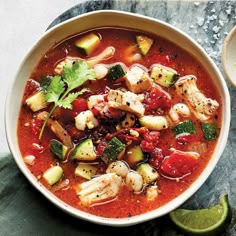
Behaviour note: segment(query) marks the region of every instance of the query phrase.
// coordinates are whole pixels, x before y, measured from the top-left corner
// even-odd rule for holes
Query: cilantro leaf
[[[88,89],[84,88],[79,91],[75,92],[70,92],[81,85],[88,80],[94,80],[96,77],[95,71],[92,69],[86,61],[76,61],[72,64],[68,63],[63,67],[64,71],[63,70],[62,77],[57,75],[52,78],[49,84],[48,79],[45,83],[45,86],[43,86],[43,90],[46,94],[45,97],[47,102],[54,102],[54,105],[48,115],[44,122],[39,135],[39,139],[41,139],[47,122],[54,111],[58,106],[67,109],[72,109],[72,102],[80,95],[84,93]]]
[[[66,64],[63,69],[64,69],[62,76],[68,87],[69,92],[70,91],[80,86],[85,82],[88,80],[94,80],[96,77],[96,75],[94,71],[89,65],[86,61],[76,61],[72,64]]]
[[[68,96],[63,99],[58,101],[58,106],[61,107],[65,108],[66,109],[72,109],[72,104],[71,104],[78,96],[82,94],[86,91],[88,91],[88,89],[84,88],[83,89],[79,91],[74,93],[70,93]]]
[[[51,76],[43,76],[41,79],[42,81],[40,85],[40,90],[46,93],[53,77]]]
[[[65,84],[61,79],[61,77],[57,75],[53,77],[50,84],[47,89],[46,95],[45,97],[47,102],[52,102],[57,103],[57,102],[62,94],[65,90]]]

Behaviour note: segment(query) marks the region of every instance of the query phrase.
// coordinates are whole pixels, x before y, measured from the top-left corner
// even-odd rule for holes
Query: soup
[[[57,44],[44,55],[35,68],[27,82],[25,89],[18,121],[18,142],[24,160],[32,174],[50,191],[66,203],[78,209],[96,215],[111,218],[119,218],[130,217],[150,211],[162,206],[182,193],[195,181],[210,159],[216,145],[221,126],[221,99],[212,79],[200,62],[185,51],[163,38],[143,32],[119,28],[100,28],[72,36]]]

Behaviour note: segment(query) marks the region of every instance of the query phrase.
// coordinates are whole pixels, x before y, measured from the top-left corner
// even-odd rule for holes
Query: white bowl
[[[71,19],[56,26],[45,33],[35,44],[26,56],[18,71],[8,94],[5,111],[5,122],[7,137],[10,149],[14,157],[17,164],[22,172],[32,184],[37,189],[54,204],[66,212],[76,217],[99,224],[115,226],[126,226],[135,224],[159,217],[168,213],[182,204],[196,192],[203,184],[215,167],[225,147],[227,140],[230,122],[230,99],[228,90],[225,82],[219,70],[207,54],[196,42],[183,32],[172,26],[164,22],[151,18],[135,14],[117,11],[104,10],[88,13]],[[25,85],[27,80],[40,58],[44,55],[46,51],[58,42],[76,33],[103,26],[117,26],[135,29],[152,33],[161,36],[183,48],[197,58],[207,68],[208,72],[212,77],[219,92],[222,99],[222,126],[217,146],[211,159],[204,170],[193,184],[184,192],[176,198],[163,206],[150,212],[140,215],[128,218],[114,219],[116,218],[104,218],[86,213],[72,207],[58,199],[41,184],[36,179],[30,172],[23,161],[19,148],[16,134],[18,117]]]
[[[222,51],[222,62],[225,73],[228,79],[231,83],[232,85],[236,87],[236,46],[236,26],[232,28],[232,29],[227,36],[224,42],[223,48]]]

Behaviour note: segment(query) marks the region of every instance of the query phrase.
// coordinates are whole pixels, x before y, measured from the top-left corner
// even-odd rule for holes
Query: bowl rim
[[[111,10],[98,10],[82,14],[55,25],[43,34],[34,44],[25,56],[20,65],[17,71],[9,89],[5,105],[5,128],[8,145],[19,168],[32,185],[39,191],[51,202],[59,208],[73,216],[84,220],[98,224],[110,226],[115,226],[119,227],[124,226],[128,226],[144,222],[164,215],[177,208],[193,195],[203,184],[212,172],[221,156],[226,145],[230,123],[230,99],[229,92],[223,77],[213,61],[198,43],[181,30],[161,20],[151,17],[133,13],[123,11]],[[212,68],[218,76],[218,79],[222,87],[222,91],[224,95],[224,104],[222,104],[226,110],[226,114],[224,114],[224,132],[219,138],[220,142],[217,143],[218,152],[213,154],[217,157],[211,158],[211,159],[203,171],[190,187],[176,198],[164,205],[152,211],[139,215],[128,218],[106,218],[90,214],[77,209],[65,203],[50,192],[41,184],[37,180],[30,172],[26,165],[22,161],[17,155],[18,153],[14,144],[11,139],[10,128],[10,116],[8,107],[10,107],[10,100],[11,96],[17,76],[29,56],[35,49],[41,40],[59,28],[71,22],[76,21],[83,17],[88,17],[92,15],[103,14],[107,14],[107,13],[121,16],[126,15],[135,18],[141,18],[145,20],[151,21],[173,30],[177,33],[183,36],[197,48],[206,58],[212,67]],[[212,162],[210,167],[208,164]]]
[[[236,26],[234,26],[230,31],[226,37],[223,44],[222,50],[222,54],[221,56],[223,68],[227,78],[234,87],[236,87],[236,80],[235,78],[234,80],[232,75],[230,75],[228,68],[228,61],[227,59],[228,47],[233,39],[236,38]]]

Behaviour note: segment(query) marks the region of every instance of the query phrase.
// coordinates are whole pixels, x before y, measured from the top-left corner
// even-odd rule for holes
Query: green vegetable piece
[[[155,181],[159,178],[159,175],[155,168],[154,168],[150,165],[147,163],[143,163],[139,165],[136,170],[143,178],[145,183],[151,183]]]
[[[95,166],[85,163],[79,163],[75,170],[75,175],[78,176],[79,176],[88,180],[90,180],[93,175],[94,177],[95,173],[96,175],[97,169]]]
[[[46,92],[47,92],[48,87],[50,84],[53,77],[51,76],[43,76],[41,79],[40,90]]]
[[[107,76],[109,80],[111,80],[113,82],[120,78],[124,77],[126,73],[125,72],[120,64],[117,64],[109,68]]]
[[[148,37],[144,35],[137,35],[136,37],[136,41],[140,50],[142,54],[143,55],[145,56],[149,51],[154,41],[153,39]]]
[[[195,133],[195,127],[192,121],[191,120],[187,120],[182,122],[181,122],[174,127],[173,126],[172,130],[175,134],[176,136],[182,134],[186,133],[187,134],[191,134]]]
[[[68,149],[68,147],[67,147],[57,140],[54,139],[50,141],[50,150],[55,154],[57,158],[61,160],[65,160]]]
[[[142,150],[140,146],[138,145],[134,145],[136,146],[132,146],[127,149],[127,160],[128,164],[132,167],[134,167],[139,163],[143,161],[144,161],[145,158]]]
[[[201,123],[201,126],[205,139],[208,141],[216,140],[217,136],[217,127],[215,123]]]
[[[54,166],[50,168],[43,174],[43,177],[48,184],[52,186],[53,185],[58,182],[61,178],[63,174],[63,169],[59,166]]]
[[[167,88],[172,86],[176,80],[177,78],[178,80],[179,76],[177,72],[171,68],[158,64],[157,64],[153,66],[151,70],[151,77],[155,82],[156,83],[164,87],[168,87]]]
[[[80,39],[75,41],[75,46],[81,50],[84,54],[88,56],[97,48],[100,43],[100,39],[98,35],[94,33],[89,33]]]
[[[118,138],[115,137],[110,140],[110,141],[107,145],[101,157],[102,160],[106,163],[108,163],[116,160],[119,159],[124,155],[126,147]]]
[[[91,161],[96,159],[96,154],[94,149],[94,145],[93,144],[92,139],[87,139],[83,141],[78,145],[76,147],[72,152],[71,154],[71,158],[73,159],[87,161]]]
[[[45,97],[45,93],[43,91],[39,91],[37,92],[33,95],[27,98],[25,102],[26,102],[27,106],[34,112],[36,112],[46,107],[48,103],[47,102]]]
[[[88,63],[84,61],[76,61],[72,64],[69,63],[64,66],[64,70],[62,74],[62,77],[58,75],[54,76],[51,80],[50,84],[45,84],[44,89],[46,94],[45,97],[47,102],[53,102],[54,105],[49,113],[47,118],[45,119],[39,135],[39,139],[41,139],[48,120],[54,111],[58,107],[62,107],[66,109],[73,109],[71,104],[76,98],[87,90],[86,88],[80,89],[82,90],[75,92],[71,91],[79,87],[88,80],[92,80],[96,79],[96,75],[94,70],[90,67]]]

